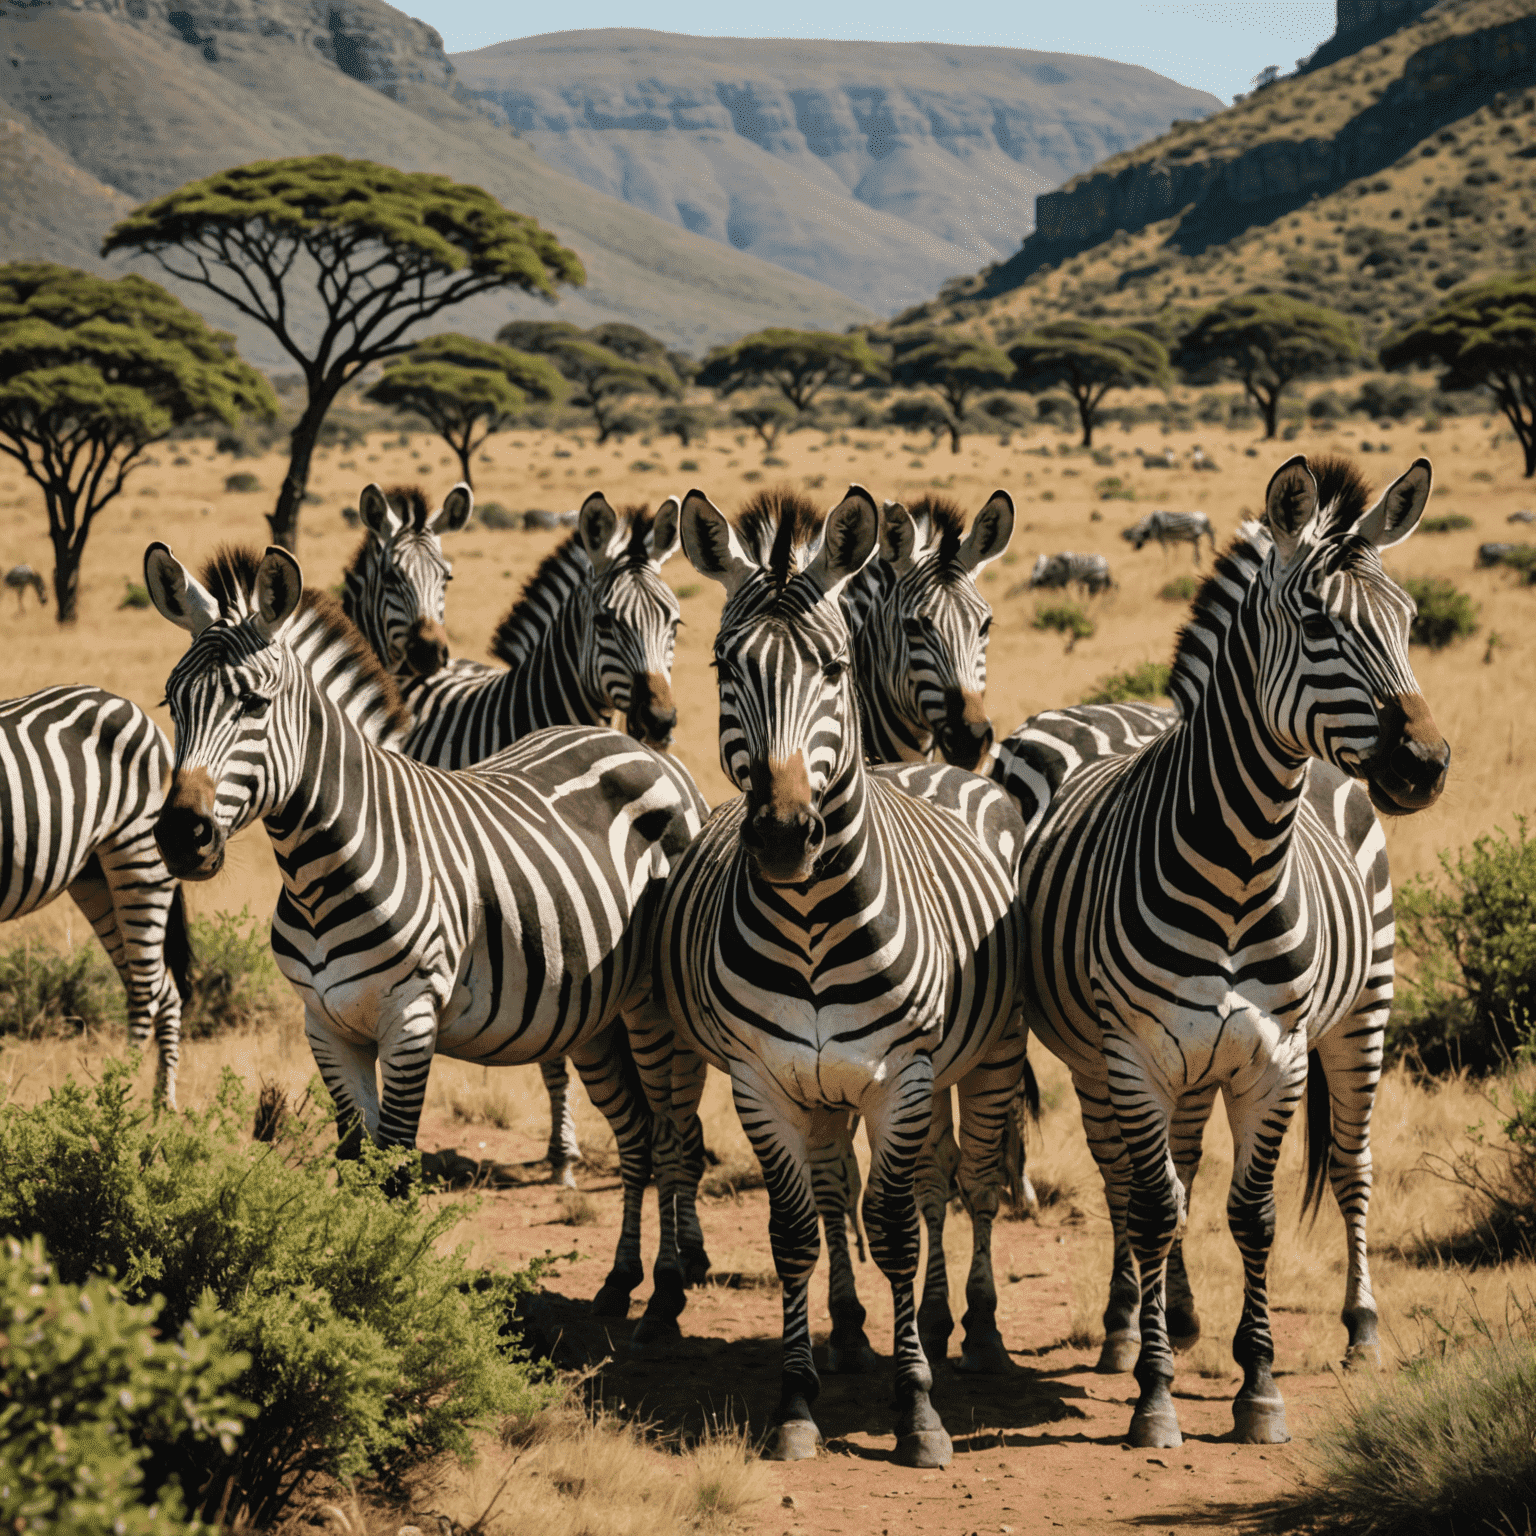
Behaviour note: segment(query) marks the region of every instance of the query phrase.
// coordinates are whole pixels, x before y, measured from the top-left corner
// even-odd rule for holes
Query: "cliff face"
[[[930,45],[693,38],[613,29],[521,39],[453,57],[465,88],[562,170],[659,218],[841,288],[885,313],[927,296],[946,278],[1011,254],[1029,230],[1035,196],[1101,159],[1139,144],[1177,118],[1200,118],[1220,105],[1215,98],[1127,64],[1018,50]]]

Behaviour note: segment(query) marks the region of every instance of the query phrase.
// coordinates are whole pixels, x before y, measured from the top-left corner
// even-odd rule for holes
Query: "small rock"
[[[1163,1458],[1152,1457],[1147,1459],[1148,1464],[1166,1468],[1168,1464]]]
[[[793,1509],[798,1507],[795,1497],[791,1494],[785,1494],[781,1500],[781,1506],[785,1508],[789,1508]]]

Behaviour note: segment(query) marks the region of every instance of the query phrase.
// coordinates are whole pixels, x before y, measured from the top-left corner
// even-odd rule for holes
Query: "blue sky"
[[[627,26],[710,36],[767,36],[902,41],[919,40],[1025,48],[1102,56],[1131,62],[1230,100],[1264,65],[1275,64],[1287,71],[1333,32],[1335,0],[1059,0],[1047,5],[1035,0],[981,0],[946,8],[941,19],[931,5],[902,0],[872,5],[868,0],[792,0],[733,12],[695,0],[629,0],[568,0],[554,12],[510,7],[502,0],[397,0],[405,10],[437,28],[450,52],[480,48],[508,38],[558,30]]]

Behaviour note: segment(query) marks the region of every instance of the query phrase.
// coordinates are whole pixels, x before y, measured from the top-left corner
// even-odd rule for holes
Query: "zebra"
[[[929,1397],[933,1377],[919,1338],[912,1286],[919,1244],[913,1173],[931,1129],[933,1095],[958,1081],[963,1101],[994,1093],[993,1115],[963,1114],[960,1178],[978,1230],[978,1263],[997,1204],[1004,1109],[989,1074],[1017,1003],[1017,953],[1023,926],[1015,875],[1022,826],[1006,795],[987,780],[941,764],[867,770],[850,674],[851,642],[839,595],[877,549],[881,513],[867,491],[855,485],[824,520],[800,517],[795,502],[730,523],[696,490],[683,500],[683,545],[695,568],[727,589],[714,655],[721,701],[721,764],[743,796],[716,811],[677,864],[664,894],[658,971],[676,1033],[671,1073],[652,1105],[680,1120],[697,1107],[698,1057],[730,1073],[737,1111],[762,1167],[771,1205],[770,1236],[784,1295],[783,1385],[766,1454],[777,1460],[812,1456],[820,1437],[810,1410],[818,1389],[808,1325],[807,1286],[820,1244],[812,1149],[843,1144],[849,1114],[863,1115],[873,1156],[862,1212],[872,1254],[892,1286],[896,1320],[897,1461],[906,1465],[945,1466],[953,1452]],[[990,1265],[968,1292],[977,1329],[995,1333]]]
[[[444,623],[446,583],[452,579],[452,567],[442,553],[441,534],[463,529],[473,512],[473,491],[462,480],[450,490],[441,507],[432,512],[420,487],[396,487],[393,502],[377,484],[366,485],[359,500],[359,518],[367,532],[344,573],[342,605],[347,617],[360,629],[383,666],[402,684],[407,678],[432,676],[448,663],[448,642]]]
[[[866,754],[874,762],[923,761],[939,752],[952,764],[975,770],[992,745],[993,730],[984,702],[991,610],[976,586],[981,571],[1006,552],[1014,527],[1014,506],[1006,491],[996,490],[976,515],[967,534],[960,507],[945,498],[923,497],[910,511],[898,502],[885,502],[881,519],[880,552],[844,589],[843,603],[852,633],[856,683]],[[749,501],[746,515],[770,514],[794,493],[776,492]]]
[[[43,577],[28,564],[20,564],[8,569],[3,579],[5,586],[16,593],[19,615],[24,610],[24,594],[29,588],[36,592],[40,605],[46,607],[47,601],[46,587]]]
[[[304,1005],[307,1038],[336,1109],[342,1153],[356,1155],[364,1135],[382,1147],[413,1147],[433,1054],[493,1065],[571,1055],[619,1143],[625,1214],[615,1264],[593,1305],[602,1315],[623,1316],[640,1275],[640,1201],[650,1174],[651,1117],[627,1056],[614,1049],[623,1014],[650,994],[656,908],[666,871],[700,826],[705,807],[687,774],[670,759],[619,733],[591,726],[540,731],[469,771],[446,773],[381,747],[359,717],[394,718],[401,708],[393,684],[336,603],[304,591],[299,564],[284,550],[227,554],[206,585],[190,576],[162,542],[145,551],[145,582],[158,612],[193,636],[165,686],[176,730],[175,766],[155,833],[168,867],[183,879],[208,880],[221,868],[229,836],[258,819],[267,827],[284,885],[271,926],[275,959]],[[289,637],[309,632],[308,663]]]
[[[1195,565],[1200,565],[1202,538],[1209,540],[1213,559],[1216,552],[1214,533],[1207,515],[1202,512],[1181,513],[1160,510],[1152,512],[1132,526],[1122,530],[1122,536],[1139,552],[1150,539],[1158,542],[1165,552],[1174,544],[1187,543],[1191,544]]]
[[[1391,892],[1380,827],[1359,822],[1361,799],[1344,794],[1344,779],[1365,781],[1370,803],[1384,814],[1406,814],[1432,805],[1444,786],[1450,754],[1413,679],[1407,645],[1413,602],[1385,573],[1379,555],[1414,532],[1430,493],[1431,465],[1421,458],[1372,506],[1362,479],[1347,461],[1295,458],[1279,468],[1268,486],[1262,526],[1246,524],[1203,586],[1179,640],[1170,686],[1180,718],[1136,750],[1082,764],[1057,790],[1025,851],[1020,887],[1030,931],[1023,991],[1029,1027],[1071,1070],[1117,1232],[1125,1232],[1140,1280],[1136,1407],[1128,1438],[1138,1447],[1180,1444],[1164,1293],[1164,1262],[1186,1211],[1174,1148],[1196,1146],[1218,1090],[1225,1096],[1237,1154],[1227,1212],[1245,1267],[1245,1302],[1233,1349],[1245,1378],[1233,1406],[1237,1439],[1266,1444],[1286,1439],[1284,1403],[1274,1383],[1265,1275],[1273,1230],[1273,1174],[1282,1135],[1305,1086],[1313,1125],[1311,1196],[1318,1199],[1325,1167],[1346,1220],[1350,1252],[1344,1311],[1351,1359],[1376,1350],[1376,1318],[1364,1238],[1370,1183],[1368,1127],[1393,984]],[[1340,771],[1323,816],[1307,790],[1314,758]],[[1308,1077],[1309,1052],[1323,1070]]]
[[[493,638],[493,650],[507,665],[504,670],[461,659],[435,671],[417,667],[418,682],[402,676],[403,696],[417,723],[403,746],[407,755],[442,768],[461,768],[489,756],[535,730],[558,725],[603,723],[610,709],[626,712],[630,733],[662,747],[669,743],[676,719],[670,676],[681,608],[659,569],[677,548],[675,497],[664,502],[653,518],[643,507],[615,513],[601,493],[592,493],[577,516],[577,529],[541,566]],[[463,526],[473,505],[470,489],[461,482],[430,519],[419,491],[414,494],[414,518],[402,528],[377,484],[364,488],[359,507],[372,532],[358,552],[347,582],[348,615],[360,626],[387,670],[400,674],[396,660],[410,653],[406,639],[430,620],[446,654],[443,583],[451,577],[436,528]],[[558,1056],[539,1063],[552,1112],[548,1156],[552,1181],[575,1187],[575,1168],[582,1160],[566,1061]]]
[[[1024,590],[1059,590],[1077,584],[1086,596],[1093,597],[1111,589],[1114,583],[1107,560],[1102,555],[1089,553],[1061,552],[1050,556],[1042,554],[1038,557],[1028,579],[1010,590],[1008,597]]]
[[[144,710],[128,700],[93,686],[58,686],[0,703],[0,923],[38,911],[66,891],[85,915],[117,971],[127,993],[130,1042],[141,1048],[153,1033],[157,1048],[156,1101],[175,1109],[182,1005],[191,996],[191,950],[182,891],[160,858],[152,835],[172,754],[164,734]]]

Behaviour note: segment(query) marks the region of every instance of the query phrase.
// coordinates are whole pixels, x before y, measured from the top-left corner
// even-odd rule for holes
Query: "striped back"
[[[865,746],[871,761],[923,760],[938,753],[957,766],[975,770],[992,743],[992,727],[985,707],[986,655],[992,612],[976,586],[979,572],[1006,551],[1013,530],[1014,508],[1008,493],[998,489],[977,514],[967,535],[959,506],[942,498],[924,497],[910,509],[892,501],[885,504],[880,539],[881,556],[851,580],[843,598],[853,632]]]
[[[362,493],[358,510],[368,531],[344,574],[343,608],[348,618],[359,628],[383,666],[395,676],[429,676],[446,663],[445,592],[453,571],[442,550],[441,533],[464,528],[473,510],[473,493],[464,481],[454,486],[439,509],[432,511],[419,487],[398,487],[386,495],[377,484],[369,484]]]

